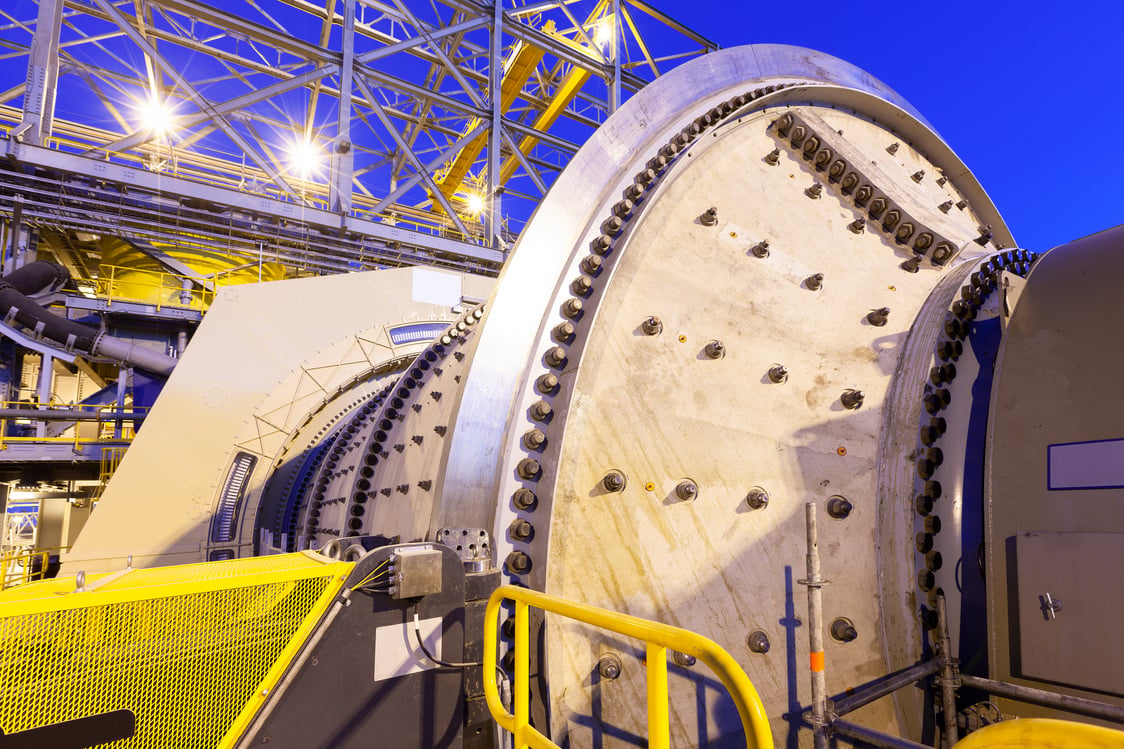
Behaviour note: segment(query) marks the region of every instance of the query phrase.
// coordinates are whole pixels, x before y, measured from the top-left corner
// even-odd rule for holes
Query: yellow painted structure
[[[713,670],[730,693],[741,717],[749,749],[773,748],[772,732],[760,698],[745,672],[727,652],[710,639],[683,629],[560,598],[521,587],[501,586],[490,597],[485,613],[483,674],[487,704],[497,724],[514,735],[515,749],[558,749],[557,745],[530,724],[529,683],[529,607],[535,608],[646,642],[648,745],[654,749],[667,749],[670,745],[667,675],[667,650],[671,649],[695,657]],[[503,602],[514,601],[514,654],[513,713],[508,712],[499,696],[496,674],[497,624]]]
[[[286,278],[285,267],[276,263],[247,263],[243,257],[229,255],[223,248],[212,248],[202,243],[189,249],[166,247],[160,248],[168,257],[180,262],[196,274],[195,278],[170,272],[155,259],[122,240],[107,236],[102,241],[96,295],[112,303],[116,299],[206,310],[213,300],[215,291],[222,286],[280,280]]]
[[[1124,732],[1099,726],[1054,719],[1013,719],[994,724],[974,732],[955,744],[955,749],[1124,749]]]
[[[124,708],[135,712],[137,733],[119,747],[227,747],[240,735],[339,590],[354,564],[334,561],[313,553],[294,554],[88,575],[81,590],[74,576],[25,585],[0,594],[0,727],[7,734]]]
[[[519,41],[515,46],[504,66],[501,89],[500,108],[503,113],[507,112],[545,54],[545,50]],[[436,180],[442,192],[447,198],[452,196],[464,181],[470,169],[487,142],[488,134],[485,132],[473,139],[461,149],[445,173]],[[479,118],[473,118],[466,127],[466,133],[479,126]],[[553,30],[553,23],[548,23],[544,31]]]

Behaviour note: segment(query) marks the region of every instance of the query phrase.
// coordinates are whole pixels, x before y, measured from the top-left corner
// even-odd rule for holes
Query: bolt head
[[[722,358],[725,354],[725,344],[721,341],[715,340],[707,344],[704,350],[707,357],[711,359],[717,359]]]
[[[525,510],[533,510],[537,505],[537,498],[533,491],[524,487],[520,487],[513,495],[513,503],[518,509]]]
[[[748,507],[753,510],[758,510],[763,509],[768,505],[769,499],[768,493],[765,490],[755,487],[747,493],[746,502]]]
[[[512,537],[518,540],[528,540],[534,533],[534,529],[531,523],[526,520],[521,518],[517,518],[511,524],[509,530]]]
[[[530,557],[524,551],[513,551],[507,556],[506,565],[509,571],[516,574],[521,574],[530,570],[532,565]]]
[[[621,491],[626,487],[627,481],[626,477],[620,470],[610,470],[602,479],[602,486],[606,491],[615,493]]]
[[[614,680],[620,677],[622,670],[622,663],[620,657],[615,654],[611,653],[601,657],[597,664],[597,670],[601,678],[608,680]]]
[[[697,660],[694,656],[677,651],[673,652],[673,659],[675,663],[681,667],[688,668],[694,666]]]
[[[837,519],[843,519],[849,516],[853,509],[852,502],[841,496],[836,496],[829,499],[827,505],[827,511],[830,516]]]
[[[761,630],[754,630],[749,633],[746,640],[747,645],[751,652],[762,654],[769,652],[770,646],[770,642],[767,634]]]
[[[676,486],[675,493],[677,498],[682,501],[689,501],[694,499],[698,494],[698,487],[696,483],[690,480],[683,480]]]
[[[663,324],[659,317],[655,316],[650,316],[643,321],[641,327],[644,333],[651,336],[659,334],[663,329]]]

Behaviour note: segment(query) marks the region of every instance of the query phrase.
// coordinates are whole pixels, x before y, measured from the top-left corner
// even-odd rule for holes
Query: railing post
[[[665,647],[649,642],[646,651],[647,669],[648,731],[650,749],[669,749],[670,743],[669,708],[667,678],[667,653]]]
[[[529,620],[528,605],[525,601],[515,600],[515,634],[514,639],[515,667],[513,701],[515,720],[514,744],[516,749],[525,749],[529,746],[525,735],[529,724]]]

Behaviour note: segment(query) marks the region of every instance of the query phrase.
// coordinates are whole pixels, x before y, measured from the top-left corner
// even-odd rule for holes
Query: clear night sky
[[[657,7],[725,47],[751,43],[788,43],[818,49],[858,65],[893,88],[922,113],[971,169],[992,198],[1022,248],[1041,250],[1124,223],[1124,205],[1119,176],[1124,165],[1124,76],[1120,75],[1124,50],[1124,2],[1104,0],[1090,2],[965,0],[870,2],[859,0],[831,0],[751,2],[747,0],[654,0]]]

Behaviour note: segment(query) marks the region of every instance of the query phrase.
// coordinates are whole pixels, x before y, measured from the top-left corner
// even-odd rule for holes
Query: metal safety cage
[[[126,710],[135,715],[135,734],[118,747],[210,747],[226,745],[240,734],[337,593],[354,564],[334,561],[310,552],[269,557],[147,569],[128,569],[112,574],[51,580],[29,584],[0,594],[0,727],[6,735]]]

